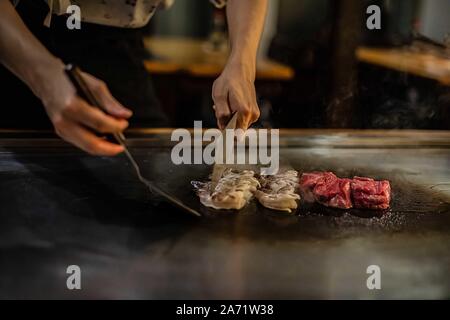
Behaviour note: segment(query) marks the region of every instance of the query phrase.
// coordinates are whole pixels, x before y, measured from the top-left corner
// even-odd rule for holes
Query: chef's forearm
[[[249,76],[254,80],[255,75],[256,57],[260,39],[263,29],[267,8],[267,0],[228,0],[227,5],[227,16],[229,27],[231,49],[231,53],[229,63],[236,65],[244,69]]]
[[[9,0],[0,0],[0,62],[4,65],[31,88],[37,96],[41,98],[44,90],[46,77],[52,72],[62,67],[62,62],[51,54],[28,29]]]

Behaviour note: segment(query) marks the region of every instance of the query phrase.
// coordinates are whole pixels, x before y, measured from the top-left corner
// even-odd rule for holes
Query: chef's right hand
[[[81,73],[86,83],[107,112],[106,113],[90,105],[76,94],[76,90],[64,72],[64,65],[60,62],[54,70],[47,70],[51,76],[47,77],[48,81],[40,88],[38,96],[40,96],[48,115],[54,126],[56,132],[60,137],[92,155],[111,156],[118,154],[124,151],[123,146],[109,142],[103,138],[97,136],[94,132],[104,134],[121,132],[129,126],[127,120],[133,113],[124,107],[112,96],[104,82],[86,73]]]

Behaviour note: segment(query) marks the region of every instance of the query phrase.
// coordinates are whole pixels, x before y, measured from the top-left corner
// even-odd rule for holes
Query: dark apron
[[[78,65],[85,71],[106,82],[113,96],[125,106],[132,110],[134,114],[130,122],[131,127],[160,127],[167,126],[167,119],[162,111],[157,99],[149,74],[145,69],[142,61],[148,57],[148,53],[144,48],[142,40],[143,30],[109,27],[86,23],[81,23],[81,30],[69,30],[66,26],[66,16],[53,16],[50,29],[42,25],[49,8],[44,1],[28,0],[20,0],[17,10],[28,27],[41,42],[56,56],[60,58],[66,63],[70,62]],[[0,70],[0,82],[2,95],[0,123],[0,128],[53,128],[41,103],[25,85],[1,65]]]

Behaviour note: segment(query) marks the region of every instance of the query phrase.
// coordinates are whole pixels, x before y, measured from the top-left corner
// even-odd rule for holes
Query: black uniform
[[[143,66],[143,60],[149,56],[143,45],[142,40],[144,29],[130,29],[104,26],[87,23],[82,23],[81,30],[69,30],[66,25],[66,16],[53,16],[50,28],[44,27],[43,22],[49,10],[44,1],[28,0],[20,0],[17,10],[28,27],[41,42],[56,56],[60,58],[66,63],[70,62],[78,65],[83,70],[106,82],[113,96],[125,106],[134,112],[130,125],[136,127],[161,127],[167,125],[167,120],[156,98],[150,76]],[[2,90],[2,102],[0,122],[0,128],[51,128],[52,126],[40,101],[33,94],[30,89],[4,67],[0,65],[0,78]]]

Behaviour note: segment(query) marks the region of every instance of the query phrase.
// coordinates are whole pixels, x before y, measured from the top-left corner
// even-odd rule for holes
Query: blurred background
[[[353,128],[450,129],[450,0],[374,0],[370,1],[350,0],[270,0],[268,16],[258,56],[257,79],[256,84],[262,117],[257,126],[299,128]],[[160,10],[146,27],[144,43],[149,52],[145,65],[153,78],[156,91],[172,127],[191,127],[194,120],[202,119],[209,126],[216,126],[212,111],[211,85],[222,69],[228,52],[225,11],[216,8],[204,0],[178,0],[167,10]],[[368,30],[366,8],[372,4],[378,5],[382,9],[381,30]]]

